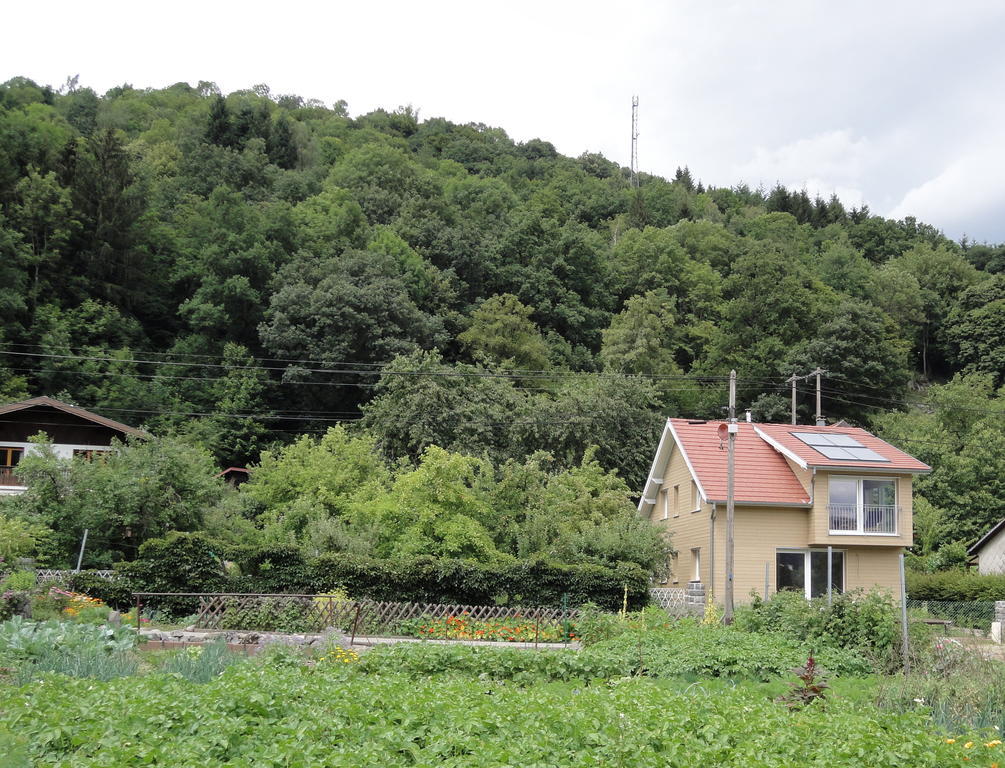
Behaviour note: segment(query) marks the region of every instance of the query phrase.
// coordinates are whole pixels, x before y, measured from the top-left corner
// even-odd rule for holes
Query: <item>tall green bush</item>
[[[970,571],[955,570],[932,573],[907,572],[907,591],[909,599],[963,602],[985,602],[1005,600],[1005,575],[984,575]]]
[[[133,592],[215,592],[224,591],[227,585],[221,560],[206,537],[197,533],[172,532],[163,538],[149,540],[140,547],[138,560],[128,563],[117,564],[116,568],[125,585]],[[144,604],[158,609],[171,616],[182,616],[191,613],[198,604],[197,598],[144,598]]]
[[[127,610],[132,604],[132,590],[125,580],[103,577],[91,572],[82,571],[72,574],[67,580],[67,586],[72,590],[101,600],[111,607],[117,610]]]
[[[736,617],[737,626],[748,631],[780,633],[810,643],[817,643],[823,646],[864,650],[886,655],[898,639],[898,618],[897,607],[892,597],[887,593],[854,591],[834,595],[830,604],[824,597],[808,601],[800,594],[782,591],[766,601],[756,597],[750,605],[738,609]]]
[[[231,590],[245,592],[316,594],[343,588],[351,597],[404,602],[412,601],[468,604],[559,605],[564,601],[571,607],[591,602],[608,611],[622,608],[626,586],[629,608],[640,609],[648,600],[648,575],[636,564],[621,564],[613,568],[596,565],[567,565],[538,560],[491,564],[455,559],[423,557],[380,560],[340,554],[327,554],[305,562],[293,548],[272,547],[248,558],[247,575],[230,583]]]

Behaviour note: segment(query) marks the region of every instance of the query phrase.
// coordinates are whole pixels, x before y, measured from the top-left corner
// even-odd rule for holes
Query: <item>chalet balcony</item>
[[[898,522],[901,511],[899,506],[893,505],[836,505],[832,504],[828,506],[829,520],[829,530],[831,534],[846,535],[898,535]]]
[[[24,488],[24,481],[16,476],[14,467],[0,467],[0,486]]]

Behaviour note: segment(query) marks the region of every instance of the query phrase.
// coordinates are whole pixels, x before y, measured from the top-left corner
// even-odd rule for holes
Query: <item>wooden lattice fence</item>
[[[332,627],[358,635],[392,635],[403,622],[413,619],[443,619],[462,616],[471,621],[486,621],[508,619],[520,619],[542,624],[558,624],[576,619],[580,613],[576,610],[544,607],[517,607],[361,600],[348,600],[326,595],[251,594],[216,593],[199,595],[199,605],[195,627],[202,629],[283,629],[292,627],[301,632],[310,631],[319,632]]]

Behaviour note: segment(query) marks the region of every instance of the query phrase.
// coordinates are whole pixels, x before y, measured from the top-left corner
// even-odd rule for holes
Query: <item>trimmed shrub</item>
[[[206,537],[197,533],[172,532],[163,538],[147,540],[140,548],[138,560],[132,562],[116,564],[116,568],[126,588],[131,592],[226,592],[227,586],[222,563]],[[191,614],[198,604],[198,598],[144,598],[144,605],[154,607],[169,616],[177,617]]]
[[[622,607],[627,586],[629,609],[641,608],[648,600],[648,576],[635,564],[623,564],[615,568],[592,565],[564,565],[539,560],[500,565],[491,565],[462,560],[422,557],[405,560],[378,561],[343,555],[322,555],[305,568],[305,581],[294,580],[282,591],[322,593],[341,588],[354,598],[366,597],[377,600],[431,602],[463,604],[560,605],[565,594],[571,607],[591,601],[606,610],[616,610]]]
[[[123,579],[111,579],[86,571],[81,571],[70,576],[67,580],[67,586],[73,591],[82,593],[102,601],[112,608],[120,611],[129,609],[133,602],[129,585]]]
[[[906,572],[908,598],[915,600],[924,600],[962,602],[986,602],[1005,600],[1005,575],[983,575],[972,571],[955,570],[930,573]]]

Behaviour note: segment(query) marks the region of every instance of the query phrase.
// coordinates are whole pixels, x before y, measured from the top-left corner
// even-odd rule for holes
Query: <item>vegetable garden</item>
[[[0,749],[9,766],[334,766],[501,765],[606,766],[989,766],[1005,765],[999,729],[1005,726],[1005,673],[1000,663],[983,661],[947,642],[918,638],[917,676],[876,674],[889,667],[878,624],[886,621],[882,599],[843,600],[832,613],[783,601],[743,610],[735,627],[672,619],[657,608],[620,616],[587,609],[577,619],[583,650],[529,650],[420,643],[379,647],[365,652],[334,646],[310,654],[282,645],[268,646],[255,658],[229,653],[217,643],[161,653],[136,654],[136,631],[66,620],[35,622],[16,619],[0,625]],[[790,629],[801,622],[799,639]],[[790,631],[776,631],[783,620]]]

